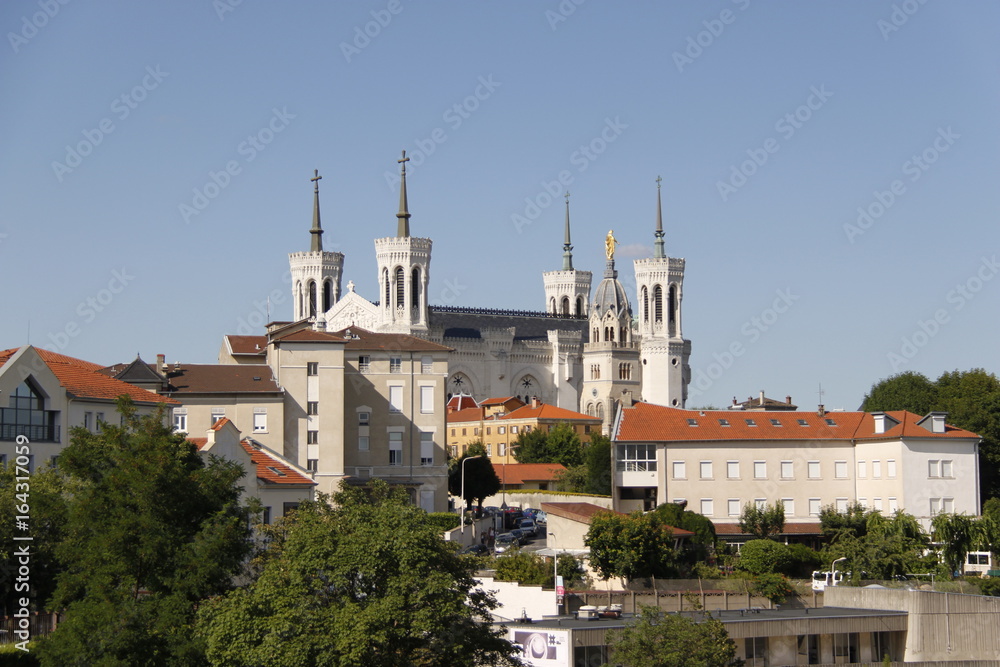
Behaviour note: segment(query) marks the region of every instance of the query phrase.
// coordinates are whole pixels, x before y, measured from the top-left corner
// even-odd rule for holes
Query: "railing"
[[[586,320],[589,317],[585,315],[567,315],[542,311],[534,311],[507,309],[501,309],[449,306],[433,305],[429,309],[434,312],[447,313],[463,313],[485,315],[531,317],[554,319]]]
[[[55,630],[59,620],[60,615],[56,613],[48,613],[32,612],[28,618],[28,630],[32,639],[45,635]],[[0,621],[0,644],[14,643],[22,640],[15,634],[15,630],[24,630],[20,625],[21,619],[10,616],[1,616]]]
[[[27,437],[31,442],[60,442],[60,427],[56,425],[29,425],[0,423],[0,441],[14,441],[19,436]]]

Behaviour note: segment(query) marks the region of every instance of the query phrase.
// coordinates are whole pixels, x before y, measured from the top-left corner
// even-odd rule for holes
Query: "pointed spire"
[[[313,252],[322,252],[323,248],[322,243],[322,237],[323,231],[321,227],[320,217],[319,196],[319,189],[318,182],[323,178],[318,174],[318,170],[314,170],[314,177],[310,179],[314,184],[314,202],[313,223],[310,231],[311,237],[311,245],[310,250]]]
[[[654,247],[654,258],[665,258],[664,245],[664,234],[662,224],[662,218],[661,197],[660,193],[662,177],[658,176],[656,180],[657,184],[657,220]]]
[[[405,163],[411,159],[406,157],[405,150],[403,150],[401,159],[397,161],[402,165],[401,172],[400,209],[397,215],[398,220],[397,237],[410,237],[409,226],[409,220],[411,216],[408,210]]]
[[[572,251],[573,247],[571,244],[570,225],[569,202],[570,194],[568,191],[564,194],[566,201],[565,230],[564,246],[563,263],[562,270],[566,271],[573,270],[572,259]]]

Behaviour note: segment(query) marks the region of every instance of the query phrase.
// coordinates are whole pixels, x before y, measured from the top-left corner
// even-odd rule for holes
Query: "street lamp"
[[[464,527],[465,523],[464,519],[465,513],[464,481],[465,464],[472,459],[484,458],[483,455],[477,455],[475,456],[467,457],[461,461],[460,506],[460,517],[462,541],[464,545]]]
[[[554,588],[557,598],[557,615],[560,607],[559,601],[558,582],[558,553],[555,544],[551,545],[553,550],[554,570]],[[557,536],[552,532],[548,532],[548,536],[554,538]]]

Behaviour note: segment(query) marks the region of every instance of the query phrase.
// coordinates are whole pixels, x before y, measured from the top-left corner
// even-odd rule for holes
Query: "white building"
[[[615,461],[613,499],[617,510],[648,509],[665,502],[686,502],[689,509],[709,517],[718,526],[737,524],[744,505],[780,502],[785,508],[786,524],[815,523],[825,505],[843,509],[853,501],[888,514],[900,509],[917,517],[926,528],[934,515],[943,511],[979,515],[978,435],[946,424],[944,413],[932,413],[923,417],[903,411],[883,413],[845,412],[806,412],[688,411],[642,403],[623,408],[614,429]]]

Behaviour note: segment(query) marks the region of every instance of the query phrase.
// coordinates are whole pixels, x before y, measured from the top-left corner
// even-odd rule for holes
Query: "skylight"
[[[782,427],[782,423],[777,419],[770,419],[771,426],[772,425],[778,427]]]
[[[745,421],[747,425],[752,427],[756,427],[757,425],[754,419],[746,419]]]
[[[698,423],[696,419],[691,418],[687,419],[688,426],[698,426]]]
[[[726,419],[719,419],[719,423],[721,427],[722,426],[726,427],[730,426],[730,422]]]

